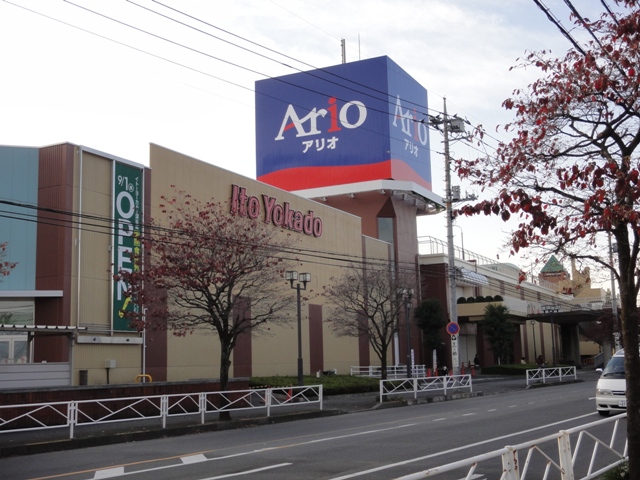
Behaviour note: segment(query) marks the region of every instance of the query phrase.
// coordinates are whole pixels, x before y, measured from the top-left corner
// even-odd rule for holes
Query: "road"
[[[246,429],[232,430],[61,452],[0,459],[1,477],[8,479],[87,479],[127,477],[135,480],[194,479],[218,479],[242,476],[254,479],[349,479],[354,478],[389,479],[552,434],[564,429],[598,420],[593,400],[595,380],[578,383],[406,407],[371,411]]]

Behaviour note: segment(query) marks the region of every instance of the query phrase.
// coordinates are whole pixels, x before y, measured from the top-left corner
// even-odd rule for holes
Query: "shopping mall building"
[[[83,146],[66,143],[43,147],[0,146],[0,243],[8,242],[6,259],[18,264],[0,283],[0,384],[5,388],[134,382],[142,372],[156,381],[178,381],[217,377],[220,357],[217,338],[211,331],[179,338],[166,331],[137,332],[122,316],[124,286],[113,280],[114,268],[127,268],[136,239],[150,219],[166,225],[159,203],[179,189],[202,201],[230,202],[239,191],[253,204],[256,222],[264,222],[282,234],[295,236],[300,253],[297,270],[311,274],[310,289],[317,292],[344,273],[346,265],[381,259],[414,268],[418,286],[413,305],[426,298],[438,298],[446,312],[450,304],[447,250],[435,238],[417,238],[416,217],[443,213],[443,198],[432,191],[426,90],[388,57],[380,57],[256,83],[256,151],[257,181],[157,145],[151,145],[146,165]],[[536,280],[518,285],[519,269],[457,249],[456,259],[457,297],[500,296],[520,329],[514,339],[514,357],[532,360],[537,353],[580,362],[579,327],[574,307],[571,321],[563,318],[563,307],[548,315],[543,312],[545,304],[568,305],[576,300],[560,294],[553,284]],[[332,298],[309,294],[302,304],[302,356],[305,375],[330,370],[348,374],[351,367],[380,364],[365,338],[337,337],[325,320]],[[293,324],[271,327],[267,334],[243,335],[233,351],[231,376],[296,375],[297,330]],[[485,365],[494,361],[478,323],[484,306],[480,303],[458,306],[460,361],[467,363],[477,352]],[[430,364],[431,352],[424,352],[418,328],[407,330],[401,317],[398,336],[409,340],[395,343],[390,364],[403,364],[410,347],[415,364]],[[277,212],[288,210],[312,219],[309,229],[291,229]],[[451,364],[451,346],[446,341],[439,360]],[[283,278],[281,291],[295,302],[295,293]]]

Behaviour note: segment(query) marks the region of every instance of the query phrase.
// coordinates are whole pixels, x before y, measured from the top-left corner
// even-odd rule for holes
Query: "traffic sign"
[[[447,332],[451,335],[456,335],[459,333],[460,329],[459,324],[455,322],[449,322],[446,327]]]

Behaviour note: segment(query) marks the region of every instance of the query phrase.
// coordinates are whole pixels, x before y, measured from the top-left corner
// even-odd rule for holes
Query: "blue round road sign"
[[[456,335],[459,333],[460,329],[459,324],[454,322],[449,322],[446,327],[447,332],[451,335]]]

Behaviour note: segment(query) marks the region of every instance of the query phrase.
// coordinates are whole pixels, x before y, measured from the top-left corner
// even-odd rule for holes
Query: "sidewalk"
[[[473,392],[463,391],[443,395],[436,392],[429,394],[421,394],[416,401],[411,395],[403,399],[397,397],[391,401],[380,403],[378,392],[330,396],[326,396],[323,401],[323,409],[320,411],[318,404],[309,404],[272,410],[272,415],[267,418],[265,410],[232,412],[232,421],[220,421],[217,414],[208,414],[205,424],[200,424],[198,415],[170,418],[163,430],[160,419],[156,419],[132,422],[79,426],[75,428],[73,440],[69,438],[69,428],[65,427],[38,431],[30,431],[0,434],[0,458],[5,457],[68,450],[87,447],[214,431],[255,426],[375,410],[479,396],[499,394],[526,389],[526,381],[521,377],[497,376],[479,374],[473,378]],[[595,381],[600,374],[592,370],[578,370],[578,381]],[[558,386],[561,382],[551,382],[541,386]]]

